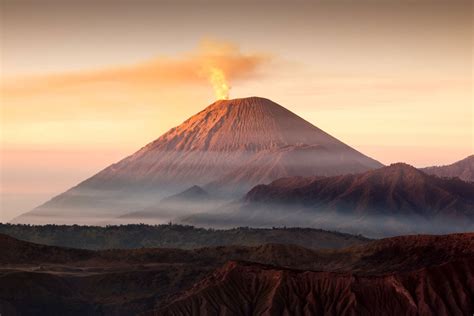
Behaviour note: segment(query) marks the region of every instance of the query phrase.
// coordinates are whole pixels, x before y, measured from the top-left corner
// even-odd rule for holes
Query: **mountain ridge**
[[[219,227],[226,227],[252,225],[260,227],[270,227],[276,225],[315,227],[374,237],[384,237],[412,233],[450,233],[473,230],[474,226],[474,183],[466,182],[456,178],[448,179],[426,174],[418,169],[404,163],[398,163],[361,173],[334,176],[290,177],[279,179],[267,184],[256,185],[241,199],[220,208],[219,212],[210,212],[191,215],[180,219],[182,223],[194,225],[213,225]]]
[[[386,198],[385,203],[379,206],[388,209],[404,209],[413,212],[421,211],[429,205],[434,210],[440,211],[450,209],[456,209],[463,210],[469,213],[472,220],[474,216],[474,185],[453,179],[441,179],[427,174],[405,163],[396,163],[389,166],[373,170],[357,175],[346,175],[316,179],[306,185],[300,186],[296,185],[296,191],[291,187],[278,186],[276,191],[272,191],[272,184],[258,186],[249,192],[245,197],[246,201],[262,201],[258,191],[268,189],[276,194],[264,197],[278,201],[278,193],[284,199],[299,200],[309,203],[322,199],[324,201],[328,200],[333,206],[337,205],[337,198],[347,201],[346,205],[355,202],[353,209],[366,211],[378,207],[377,202],[384,202],[379,199]],[[465,208],[463,202],[468,203]]]
[[[422,168],[420,169],[426,173],[436,175],[440,177],[457,177],[462,180],[467,181],[474,182],[474,155],[471,155],[463,159],[455,162],[451,164],[440,166],[434,166]]]

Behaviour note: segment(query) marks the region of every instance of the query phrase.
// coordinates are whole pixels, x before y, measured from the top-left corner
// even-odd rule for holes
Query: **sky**
[[[259,96],[271,99],[363,153],[386,164],[403,161],[418,167],[453,163],[473,153],[473,10],[471,1],[400,1],[390,0],[370,1],[142,1],[74,0],[50,1],[1,0],[0,30],[1,76],[0,221],[6,221],[38,205],[137,150],[216,100],[212,84],[228,85],[230,98]]]

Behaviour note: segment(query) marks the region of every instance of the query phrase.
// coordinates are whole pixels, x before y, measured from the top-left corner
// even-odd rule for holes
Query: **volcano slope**
[[[267,99],[254,97],[239,99],[217,101],[130,156],[110,166],[76,186],[29,212],[17,218],[14,222],[43,224],[52,223],[72,223],[81,224],[94,223],[156,206],[164,197],[176,194],[196,185],[201,187],[212,195],[227,198],[239,197],[254,185],[271,181],[281,177],[306,175],[310,174],[331,175],[365,171],[383,166],[380,163],[364,155],[333,137],[281,106]]]
[[[342,249],[313,250],[291,245],[270,244],[254,247],[232,246],[190,250],[168,249],[149,249],[90,251],[46,246],[20,241],[4,235],[0,236],[2,254],[0,261],[0,314],[7,315],[214,315],[399,315],[469,315],[473,313],[474,281],[474,233],[438,236],[419,235],[390,238]]]

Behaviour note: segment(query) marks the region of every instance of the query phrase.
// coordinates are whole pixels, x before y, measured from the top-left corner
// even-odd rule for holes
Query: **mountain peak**
[[[250,97],[239,98],[223,100],[218,100],[212,104],[210,105],[227,106],[247,106],[251,105],[262,106],[275,106],[282,107],[269,99],[261,97],[256,96],[252,96]]]
[[[415,187],[419,186],[422,187],[431,181],[429,175],[406,163],[398,162],[382,168],[367,171],[359,176],[359,177],[362,182],[367,181],[367,183],[372,183],[378,186],[385,186],[393,188],[397,186],[402,188]]]
[[[194,185],[192,186],[180,193],[178,194],[183,195],[193,195],[197,194],[202,195],[207,194],[207,193],[204,189],[197,185]]]
[[[247,108],[247,111],[258,110],[262,111],[274,109],[275,110],[279,109],[289,111],[285,109],[285,108],[269,99],[255,96],[250,96],[252,97],[239,98],[224,100],[218,100],[207,107],[204,111],[208,110],[211,111],[221,110],[227,108]],[[252,112],[243,112],[249,114]]]
[[[243,150],[252,152],[271,149],[291,145],[298,145],[302,144],[341,148],[347,146],[310,123],[283,107],[268,99],[257,97],[239,98],[241,99],[219,100],[213,103],[200,112],[186,120],[180,125],[172,129],[145,148],[149,150],[192,150],[220,152],[242,151]]]
[[[209,194],[203,189],[199,186],[197,185],[193,185],[193,186],[179,193],[163,199],[162,202],[169,202],[185,200],[205,200],[209,198]]]
[[[425,174],[424,173],[420,171],[420,170],[409,164],[401,162],[396,162],[398,163],[393,163],[386,167],[376,170],[372,171],[374,172],[378,172],[376,171],[383,172],[387,174],[391,172],[402,172],[406,174],[410,174],[423,176]]]

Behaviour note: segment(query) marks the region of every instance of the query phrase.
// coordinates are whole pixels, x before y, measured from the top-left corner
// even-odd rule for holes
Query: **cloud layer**
[[[147,86],[160,85],[213,84],[211,75],[216,68],[225,75],[225,84],[254,77],[258,74],[262,66],[270,60],[270,55],[262,53],[243,53],[239,47],[231,43],[212,40],[202,40],[194,51],[184,53],[177,57],[159,56],[153,59],[134,64],[91,70],[18,78],[13,78],[3,85],[2,90],[8,95],[42,92],[56,88],[71,87],[101,83],[117,83],[135,86],[143,85]]]

